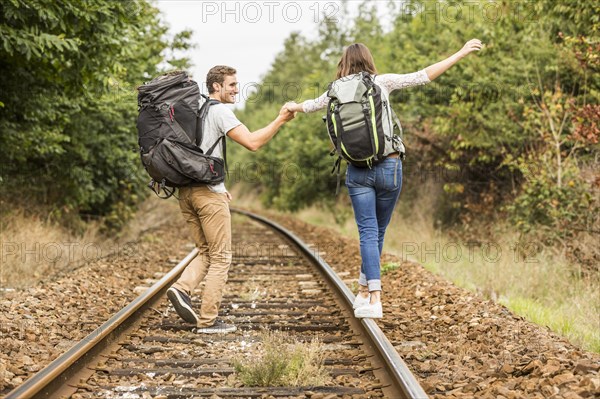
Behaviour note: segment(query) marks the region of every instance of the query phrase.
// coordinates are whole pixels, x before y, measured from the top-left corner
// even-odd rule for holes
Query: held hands
[[[287,104],[286,104],[280,109],[279,116],[284,120],[282,121],[287,122],[295,118],[296,114],[296,112],[291,111],[287,108]]]
[[[459,52],[459,54],[461,58],[465,57],[471,53],[472,52],[481,50],[483,46],[482,42],[478,39],[472,39],[467,42]]]
[[[294,112],[295,114],[300,111],[301,111],[301,106],[298,104],[292,101],[287,103],[283,106],[286,107],[290,112]]]

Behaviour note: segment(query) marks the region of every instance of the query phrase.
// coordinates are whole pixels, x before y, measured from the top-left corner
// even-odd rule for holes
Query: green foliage
[[[262,82],[281,87],[291,83],[301,88],[297,96],[288,99],[282,90],[271,89],[268,96],[249,100],[240,118],[253,128],[259,128],[272,120],[277,109],[287,100],[301,101],[319,96],[334,78],[336,66],[344,46],[354,42],[364,42],[372,51],[379,73],[405,73],[417,71],[458,51],[468,39],[478,37],[485,43],[483,50],[466,58],[429,85],[395,92],[391,101],[404,125],[408,156],[405,166],[405,191],[415,189],[423,180],[418,178],[434,170],[432,177],[446,189],[437,215],[447,223],[491,213],[517,198],[513,205],[504,208],[524,230],[545,226],[562,227],[581,223],[573,218],[590,200],[593,178],[582,178],[581,164],[591,163],[598,152],[598,124],[592,121],[599,112],[600,92],[598,22],[598,5],[593,2],[557,2],[547,0],[523,3],[497,1],[490,9],[484,2],[452,1],[424,2],[414,1],[401,5],[390,3],[391,28],[386,30],[380,25],[371,2],[362,2],[360,15],[352,20],[345,14],[339,15],[340,23],[332,25],[325,19],[318,39],[310,42],[297,34],[291,35]],[[276,139],[252,158],[254,162],[276,165],[275,172],[257,177],[265,204],[293,211],[315,203],[333,204],[336,178],[330,174],[333,159],[327,156],[331,146],[321,119],[323,112],[310,115],[300,115],[286,126]],[[561,98],[554,99],[555,115],[549,119],[540,99],[557,92],[554,87],[560,87]],[[303,172],[299,178],[285,178],[285,164],[292,164]],[[527,166],[537,165],[540,173],[532,177],[525,171]],[[551,136],[550,119],[562,129],[558,135]],[[460,7],[462,14],[451,14]],[[558,175],[563,177],[557,186]]]
[[[556,186],[553,178],[546,173],[542,173],[533,177],[525,183],[519,196],[507,208],[516,227],[526,233],[534,232],[549,238],[570,238],[576,234],[574,227],[580,229],[584,228],[588,212],[597,212],[598,209],[593,210],[590,187],[586,185],[575,185],[575,178],[566,185],[561,187]]]
[[[544,3],[542,10],[550,14],[543,26],[555,34],[551,39],[555,42],[552,47],[559,61],[548,60],[543,69],[536,66],[536,74],[529,78],[536,82],[531,84],[530,101],[523,105],[523,129],[531,135],[526,148],[515,158],[507,157],[505,163],[518,169],[524,180],[519,194],[513,203],[507,206],[511,219],[522,232],[557,240],[574,239],[581,232],[592,233],[600,221],[598,214],[600,203],[593,187],[595,177],[586,177],[581,167],[597,156],[600,136],[597,121],[600,110],[598,105],[600,82],[596,74],[600,66],[597,54],[600,44],[597,34],[599,25],[598,12],[600,8],[596,5],[557,4]],[[553,70],[554,76],[546,76],[540,70]],[[575,252],[579,251],[575,242]]]
[[[172,55],[177,51],[189,48],[190,31],[181,32],[171,40],[167,38],[167,28],[159,22],[158,10],[145,0],[114,1],[110,0],[40,1],[10,0],[0,6],[0,53],[3,61],[0,67],[0,132],[0,144],[2,196],[9,199],[13,197],[54,207],[56,216],[68,214],[85,214],[92,217],[110,215],[108,227],[119,227],[139,198],[144,188],[137,152],[137,140],[134,123],[137,112],[135,87],[160,71],[159,65],[167,55],[172,66],[185,67],[189,63]]]
[[[534,230],[545,229],[544,236],[563,239],[575,235],[574,231],[585,230],[589,214],[597,214],[599,205],[593,202],[592,187],[583,177],[575,155],[579,150],[588,148],[598,143],[598,130],[591,131],[588,125],[577,129],[572,126],[580,122],[572,116],[579,108],[576,98],[563,92],[558,82],[552,91],[542,87],[532,93],[535,106],[526,106],[524,110],[524,128],[537,134],[537,139],[531,141],[532,147],[516,160],[507,158],[507,164],[516,165],[525,178],[521,188],[521,192],[514,202],[507,207],[516,226],[522,231],[528,233]]]

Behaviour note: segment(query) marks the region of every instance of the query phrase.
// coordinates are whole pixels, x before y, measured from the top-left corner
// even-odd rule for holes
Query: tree
[[[83,213],[93,216],[114,214],[112,220],[120,220],[135,203],[143,187],[138,160],[135,127],[136,110],[135,87],[159,72],[158,66],[171,51],[189,48],[190,32],[182,32],[170,40],[167,36],[167,27],[160,23],[157,9],[144,0],[113,1],[109,0],[47,1],[9,0],[0,5],[0,52],[3,62],[0,66],[0,132],[0,156],[3,162],[0,174],[3,200],[10,202],[15,198],[28,204],[45,206],[62,215]],[[176,67],[186,67],[187,59],[170,59]]]

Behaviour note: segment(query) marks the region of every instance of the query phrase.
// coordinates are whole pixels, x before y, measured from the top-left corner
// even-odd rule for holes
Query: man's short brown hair
[[[207,75],[206,82],[207,88],[210,95],[216,91],[213,87],[213,83],[218,83],[223,85],[226,76],[230,76],[237,73],[236,69],[231,67],[222,65],[218,65],[210,69]]]

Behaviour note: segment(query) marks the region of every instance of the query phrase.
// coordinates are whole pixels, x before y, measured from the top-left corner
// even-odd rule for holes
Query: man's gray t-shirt
[[[203,136],[200,148],[206,153],[213,144],[227,134],[232,129],[242,124],[235,115],[226,105],[222,103],[210,106],[204,125]],[[211,155],[216,157],[223,158],[223,145],[222,140],[215,148]],[[226,190],[224,183],[220,183],[220,184],[209,186],[210,189],[215,192],[224,193]]]

